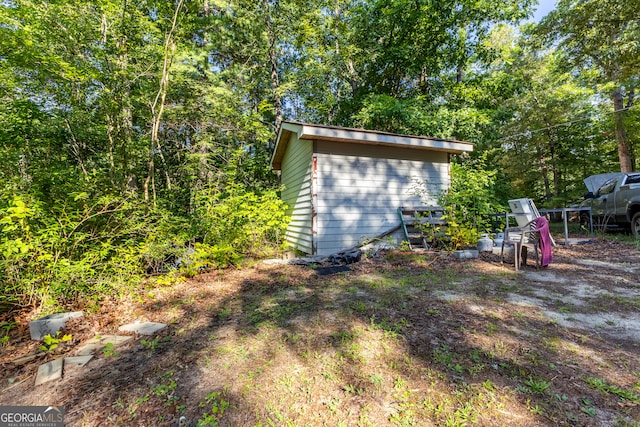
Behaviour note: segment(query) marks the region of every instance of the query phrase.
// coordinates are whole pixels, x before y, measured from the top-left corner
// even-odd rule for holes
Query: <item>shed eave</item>
[[[290,140],[293,133],[298,134],[297,126],[293,125],[290,123],[284,122],[280,127],[276,138],[276,142],[274,150],[272,155],[271,162],[271,166],[273,170],[281,170],[282,165],[282,161],[288,144]]]
[[[473,144],[465,142],[455,141],[433,138],[414,136],[407,136],[363,130],[325,127],[309,125],[301,125],[301,130],[298,136],[301,139],[339,141],[372,145],[383,145],[408,148],[424,149],[448,152],[454,154],[459,154],[473,151]]]
[[[272,170],[281,170],[281,164],[289,142],[294,133],[298,139],[346,142],[367,145],[381,145],[402,148],[439,151],[454,154],[460,154],[473,151],[473,144],[467,142],[419,136],[402,135],[376,131],[307,124],[303,123],[285,121],[281,123],[271,161]]]

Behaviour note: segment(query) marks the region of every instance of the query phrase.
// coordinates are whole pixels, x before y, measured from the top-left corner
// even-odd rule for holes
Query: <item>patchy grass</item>
[[[630,246],[615,242],[607,245],[556,249],[556,262],[546,272],[527,268],[523,274],[489,256],[474,261],[458,261],[433,253],[394,253],[361,261],[348,272],[322,277],[308,267],[262,265],[201,275],[182,283],[148,285],[134,296],[114,302],[69,328],[78,342],[96,332],[113,333],[120,323],[138,319],[168,322],[171,326],[158,336],[141,338],[109,355],[100,353],[83,371],[66,372],[63,380],[34,388],[31,379],[36,363],[13,368],[9,361],[31,350],[17,326],[5,333],[12,338],[4,344],[1,404],[63,404],[66,408],[68,425],[174,425],[181,416],[200,426],[467,426],[471,425],[564,426],[637,426],[640,415],[640,363],[637,341],[622,333],[618,323],[597,322],[588,327],[571,321],[571,316],[601,315],[600,310],[615,311],[622,318],[637,311],[637,272],[616,269],[604,273],[572,261],[596,256],[604,247],[609,255],[608,262],[615,262],[615,252],[640,261],[640,255]],[[602,295],[580,294],[583,288],[597,284]]]

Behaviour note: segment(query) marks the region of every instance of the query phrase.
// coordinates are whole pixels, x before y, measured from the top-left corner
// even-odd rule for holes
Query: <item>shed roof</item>
[[[473,144],[461,141],[410,135],[405,135],[369,130],[312,124],[290,121],[283,121],[279,129],[271,162],[272,168],[276,170],[281,170],[281,163],[291,136],[295,134],[298,139],[332,141],[354,143],[369,145],[380,145],[415,149],[422,150],[442,151],[454,154],[459,154],[473,151]]]

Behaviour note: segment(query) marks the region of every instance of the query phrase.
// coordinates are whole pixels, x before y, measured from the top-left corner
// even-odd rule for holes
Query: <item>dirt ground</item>
[[[443,252],[414,253],[392,252],[372,254],[336,273],[318,267],[258,263],[245,268],[211,272],[173,283],[151,282],[123,298],[102,301],[100,308],[72,307],[85,310],[85,317],[69,322],[65,331],[73,337],[68,344],[16,367],[14,359],[39,352],[39,343],[29,340],[28,322],[37,314],[30,312],[5,314],[1,322],[17,322],[0,354],[0,405],[65,405],[65,425],[92,426],[117,425],[177,425],[181,416],[190,425],[232,426],[291,425],[399,425],[638,426],[640,421],[640,250],[633,244],[598,238],[594,243],[554,248],[554,262],[546,269],[536,269],[530,264],[516,274],[512,264],[501,264],[498,255],[486,254],[475,260],[458,260]],[[98,335],[117,333],[118,326],[135,320],[164,322],[170,326],[155,337],[138,337],[124,346],[99,352],[85,367],[65,370],[63,378],[34,387],[34,378],[40,363],[73,354],[81,344]]]

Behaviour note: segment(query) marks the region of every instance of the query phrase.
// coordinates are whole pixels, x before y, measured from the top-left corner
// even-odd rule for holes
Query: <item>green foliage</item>
[[[205,401],[200,403],[200,408],[210,408],[210,410],[204,414],[197,422],[197,427],[203,427],[207,426],[212,427],[218,427],[220,418],[223,416],[230,404],[227,397],[227,386],[221,391],[208,393],[205,397]]]
[[[221,267],[236,263],[241,255],[263,256],[278,248],[278,244],[282,242],[283,235],[288,221],[285,215],[285,206],[274,190],[269,190],[259,194],[250,191],[246,191],[236,186],[232,186],[228,191],[208,196],[201,196],[197,201],[197,234],[203,237],[202,245],[197,246],[197,258],[202,261],[212,261]]]
[[[107,196],[92,198],[86,193],[73,193],[66,199],[47,209],[46,205],[17,196],[0,206],[0,225],[3,231],[0,237],[0,276],[3,293],[7,300],[23,304],[44,306],[47,310],[80,300],[90,300],[96,296],[121,292],[147,275],[182,267],[186,276],[194,275],[203,268],[217,268],[238,264],[244,256],[263,256],[277,249],[286,223],[283,205],[273,190],[258,194],[235,187],[231,193],[214,195],[206,199],[190,218],[179,217],[162,208],[149,209],[140,200]]]
[[[606,381],[599,378],[593,377],[587,377],[582,379],[592,388],[600,391],[606,394],[611,393],[616,395],[623,399],[631,401],[635,403],[640,403],[640,393],[633,390],[626,390],[614,385],[609,385]]]
[[[417,134],[435,137],[461,139],[475,141],[482,141],[485,132],[491,121],[490,110],[480,104],[485,94],[477,93],[481,90],[472,90],[473,85],[458,84],[454,85],[446,83],[443,96],[457,95],[450,100],[451,105],[445,106],[434,104],[430,98],[425,96],[419,96],[409,99],[396,98],[388,95],[370,94],[363,98],[361,109],[351,117],[359,127],[403,134]]]
[[[101,350],[105,358],[113,357],[117,357],[120,353],[116,351],[114,343],[108,342]]]
[[[524,36],[521,40],[511,39],[512,47],[496,75],[506,73],[510,76],[513,95],[503,103],[503,108],[511,114],[501,127],[501,150],[494,152],[498,158],[493,162],[499,164],[514,188],[513,197],[527,197],[542,201],[541,206],[555,207],[568,205],[581,197],[585,190],[582,180],[588,175],[615,170],[617,166],[617,151],[605,135],[607,131],[606,112],[599,106],[592,88],[586,87],[572,75],[563,69],[566,61],[556,51],[541,53],[534,50],[533,41]]]
[[[196,266],[205,267],[210,266],[224,268],[233,265],[238,264],[242,258],[238,248],[234,248],[232,245],[220,244],[209,245],[203,244],[196,244],[195,246],[196,250],[194,256]]]
[[[480,233],[491,231],[491,219],[490,215],[505,210],[498,196],[500,192],[495,180],[496,172],[487,169],[479,162],[470,162],[466,164],[451,163],[451,186],[440,197],[440,202],[445,209],[448,228],[447,232],[456,247],[476,244]]]
[[[0,323],[0,328],[4,329],[3,330],[3,334],[0,338],[0,347],[4,346],[9,342],[10,338],[10,333],[11,329],[15,327],[19,323],[15,322],[5,322],[1,324]]]
[[[431,246],[435,248],[440,248],[444,249],[449,248],[452,241],[449,231],[446,226],[442,225],[437,225],[426,222],[418,225],[419,229]],[[407,250],[409,244],[405,239],[400,243],[407,245]]]
[[[154,339],[141,339],[140,343],[144,346],[147,350],[154,351],[160,347],[159,341],[159,337],[155,337]]]
[[[72,335],[68,334],[61,336],[61,332],[59,330],[53,337],[49,334],[45,335],[43,339],[43,344],[39,346],[39,350],[46,352],[51,352],[58,348],[60,343],[68,342],[72,340]]]
[[[358,125],[367,129],[376,129],[384,131],[400,133],[406,133],[415,112],[410,103],[387,95],[369,94],[363,101],[363,106],[357,113],[352,116]]]
[[[448,221],[446,231],[446,233],[450,240],[452,246],[451,249],[456,250],[467,247],[475,247],[480,236],[480,233],[475,229],[463,224],[458,223],[454,221]]]
[[[546,41],[548,45],[555,45],[557,50],[562,56],[562,63],[564,68],[575,73],[580,73],[582,78],[595,87],[601,96],[611,100],[613,115],[608,127],[609,132],[613,131],[618,148],[618,157],[621,170],[630,171],[635,169],[634,137],[629,137],[628,132],[634,127],[628,128],[625,118],[627,110],[634,106],[635,92],[638,86],[638,68],[640,64],[640,44],[636,43],[640,36],[640,27],[637,23],[640,18],[640,11],[636,2],[621,2],[614,0],[587,0],[578,2],[567,0],[560,0],[555,10],[545,17],[535,30],[540,38]]]
[[[498,184],[496,179],[497,171],[486,169],[481,161],[477,160],[465,159],[463,163],[451,163],[450,187],[435,196],[428,187],[428,183],[416,183],[413,190],[425,203],[433,203],[434,198],[444,209],[443,217],[446,221],[446,226],[436,226],[429,224],[422,225],[421,230],[434,245],[451,250],[455,250],[463,247],[476,246],[481,233],[490,232],[493,225],[491,214],[499,213],[504,211],[502,195],[504,191]]]
[[[2,268],[0,272],[5,294],[24,304],[42,305],[47,309],[103,291],[109,292],[140,277],[139,259],[129,245],[141,236],[144,231],[143,213],[133,208],[126,200],[114,198],[100,198],[92,206],[78,199],[65,201],[63,205],[48,213],[43,204],[35,202],[27,204],[23,197],[16,197],[5,207],[0,209],[3,227],[5,231],[0,239],[0,264]]]
[[[190,276],[204,269],[239,264],[243,258],[266,256],[280,248],[286,220],[269,165],[275,128],[283,117],[476,142],[472,158],[452,166],[452,188],[443,198],[450,226],[445,237],[441,230],[431,230],[448,245],[466,245],[489,228],[488,213],[500,212],[507,181],[518,193],[560,204],[583,192],[583,176],[611,170],[617,147],[611,133],[613,117],[598,118],[602,101],[585,82],[596,82],[601,95],[612,89],[611,81],[624,83],[629,105],[637,82],[637,25],[625,18],[609,26],[604,18],[594,21],[596,32],[581,24],[592,16],[637,16],[636,7],[614,1],[559,2],[558,12],[540,27],[564,38],[559,46],[577,73],[566,73],[557,53],[544,54],[527,31],[519,41],[507,26],[494,26],[499,22],[513,24],[528,16],[533,0],[502,2],[461,0],[448,4],[402,0],[328,3],[320,0],[265,2],[124,2],[105,0],[92,2],[15,0],[4,2],[0,9],[0,197],[0,304],[52,307],[100,300],[102,294],[121,293],[147,275],[169,271]],[[625,113],[629,141],[638,144],[637,109]],[[622,75],[604,79],[606,68],[587,58],[607,58],[607,65],[620,64]],[[551,127],[552,132],[528,132]]]
[[[531,391],[532,393],[537,394],[545,394],[547,390],[551,385],[551,382],[538,378],[534,378],[530,376],[524,383]]]

